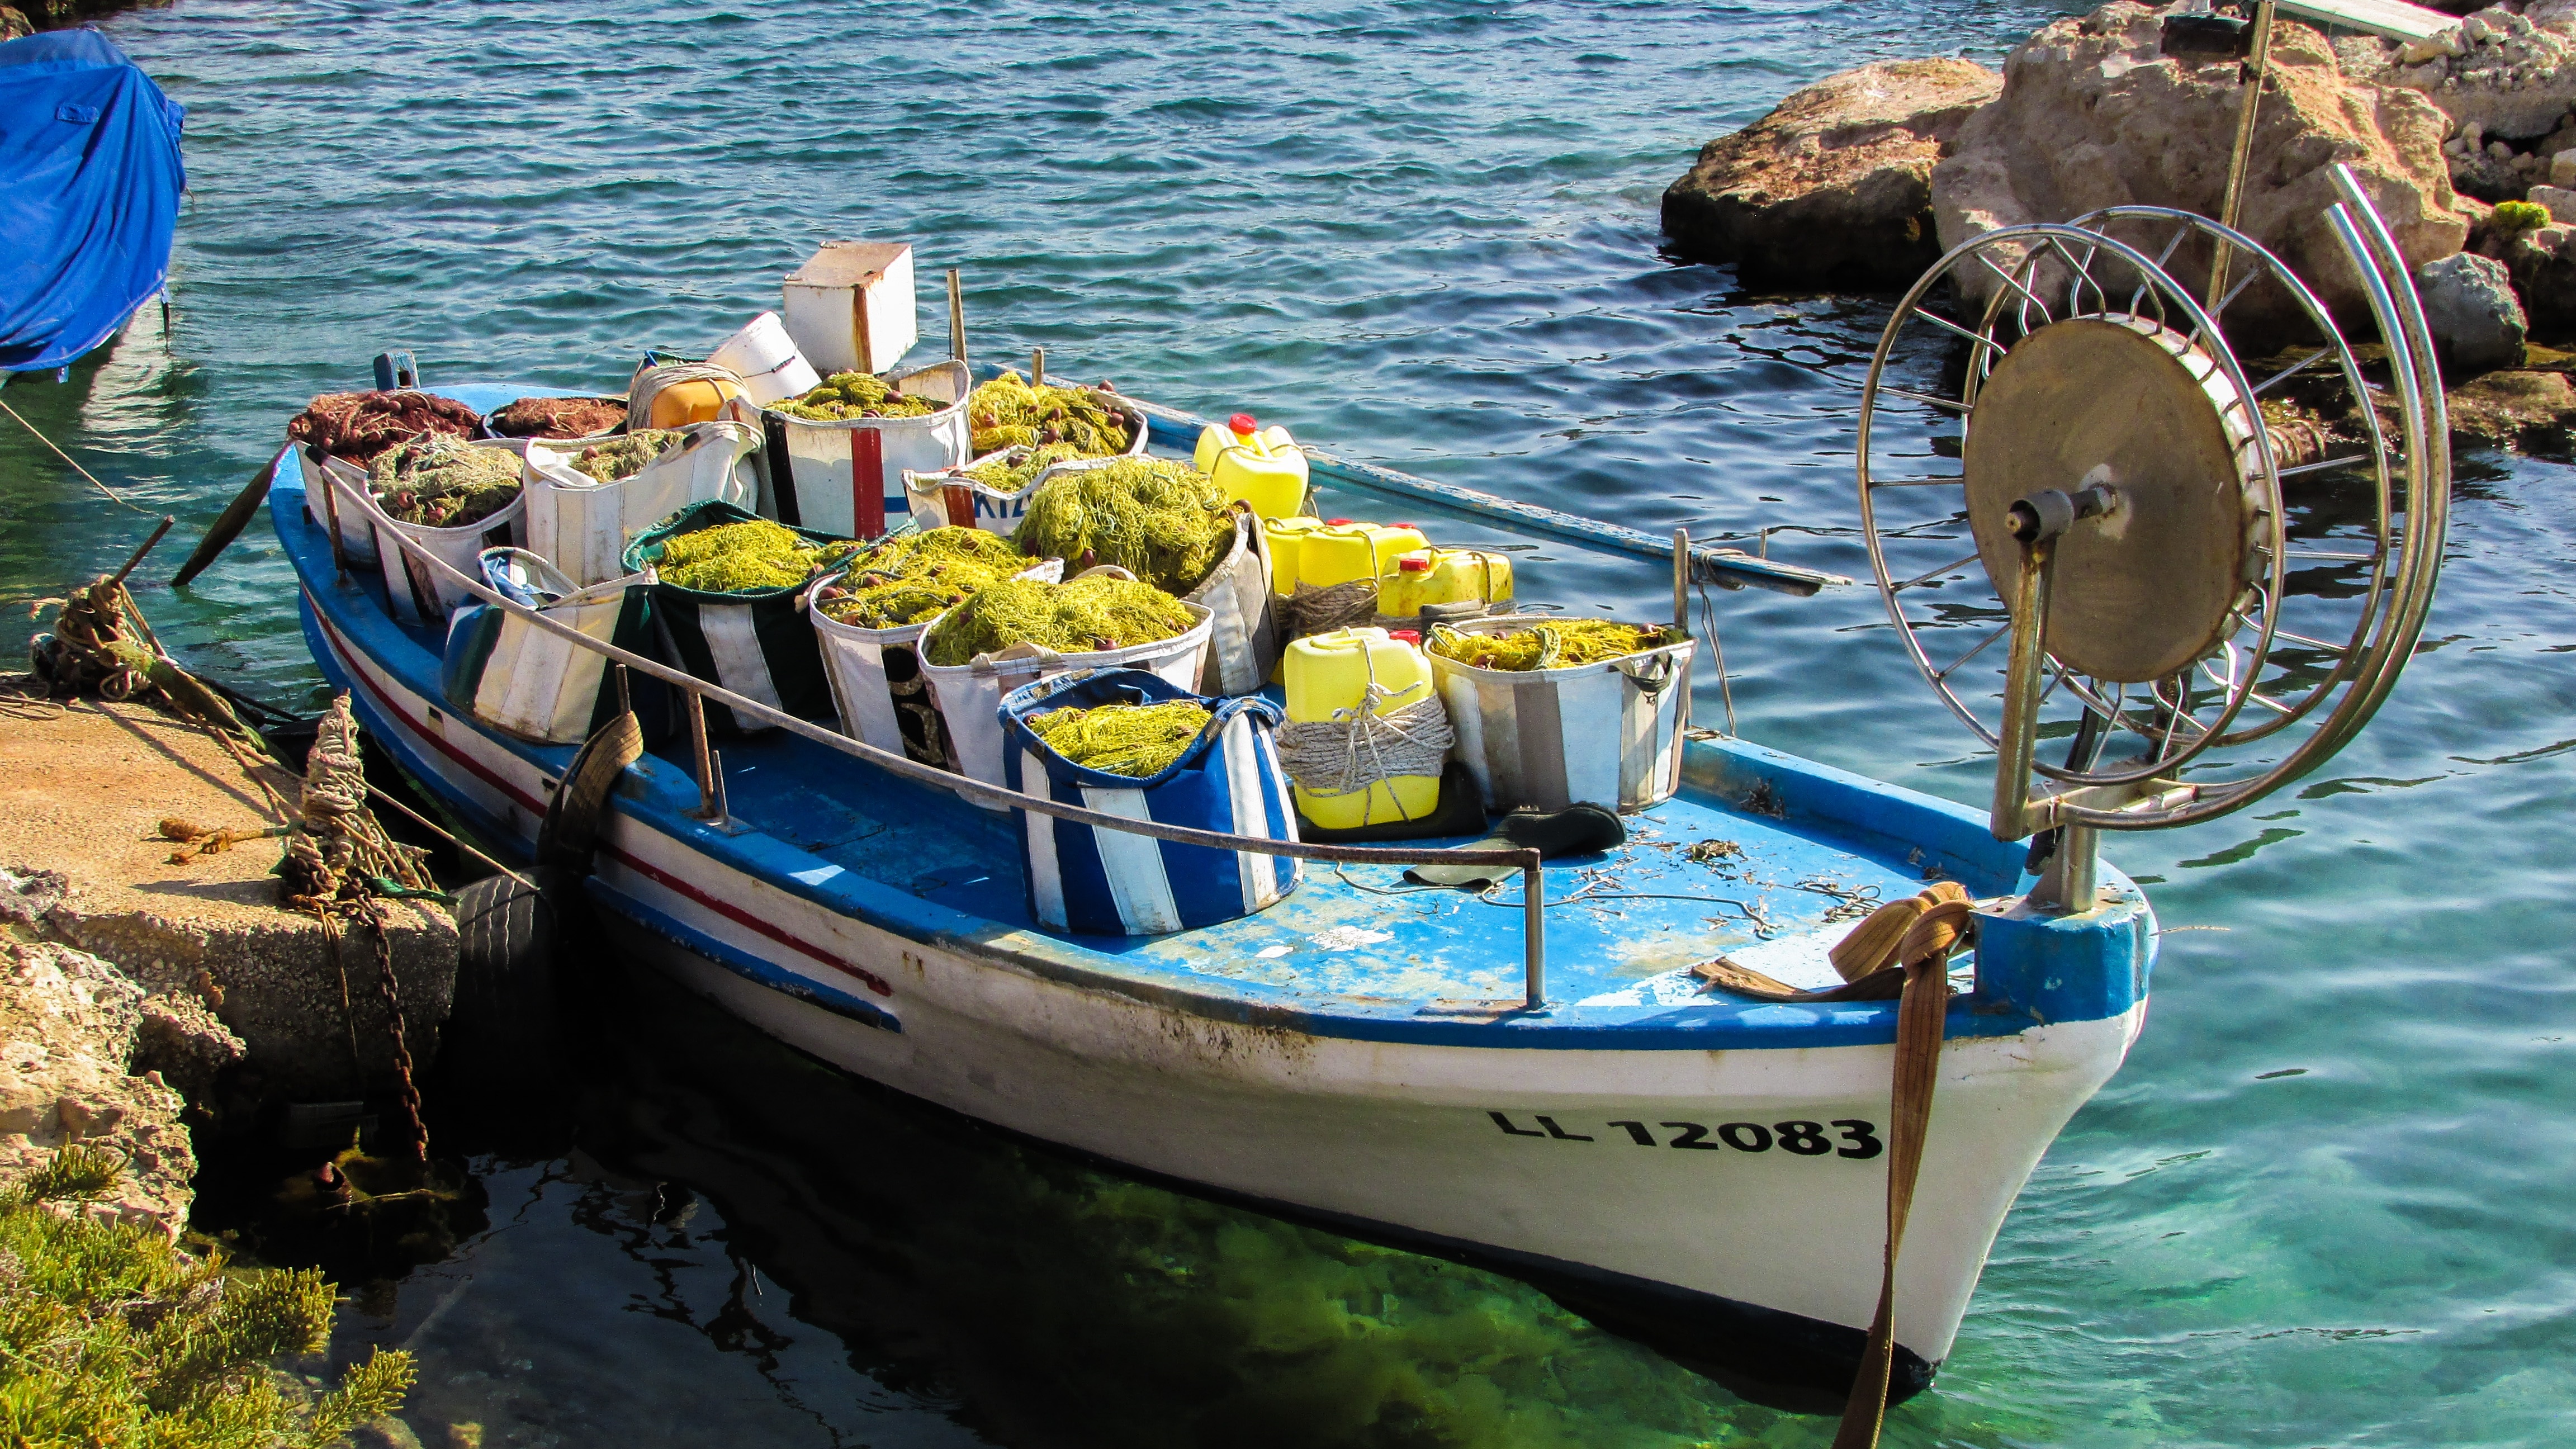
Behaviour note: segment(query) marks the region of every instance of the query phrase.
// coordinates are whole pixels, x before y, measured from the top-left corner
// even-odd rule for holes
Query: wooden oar
[[[281,449],[254,477],[218,518],[182,567],[169,581],[173,587],[187,584],[213,562],[244,528],[270,490],[277,468],[286,454]]]

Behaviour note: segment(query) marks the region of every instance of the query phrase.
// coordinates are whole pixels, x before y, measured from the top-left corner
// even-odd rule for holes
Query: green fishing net
[[[1022,551],[1034,557],[1065,559],[1074,569],[1109,563],[1125,569],[1143,581],[1174,595],[1184,595],[1201,584],[1227,555],[1235,539],[1235,514],[1210,478],[1181,462],[1139,457],[1056,476],[1034,493],[1014,537]]]
[[[1013,370],[976,388],[969,400],[970,451],[977,457],[1015,445],[1069,443],[1077,450],[1075,456],[1104,457],[1126,453],[1134,441],[1131,420],[1100,392],[1085,387],[1032,386]]]
[[[1000,535],[969,527],[951,526],[892,536],[858,556],[843,579],[823,587],[816,595],[819,610],[834,621],[872,629],[886,629],[916,623],[961,602],[978,590],[1009,577],[1030,564]]]
[[[1162,772],[1176,762],[1214,717],[1209,710],[1184,700],[1148,705],[1106,705],[1090,708],[1061,708],[1027,717],[1026,724],[1054,751],[1076,765],[1133,778],[1147,778]]]
[[[370,484],[388,515],[400,522],[437,528],[462,527],[482,520],[506,508],[521,492],[522,459],[499,447],[480,447],[445,434],[425,434],[399,443],[377,456],[370,469]]]
[[[1013,452],[976,467],[961,470],[968,476],[990,488],[1013,493],[1026,486],[1048,467],[1060,462],[1075,460],[1085,456],[1074,444],[1057,442]]]
[[[572,463],[572,468],[601,482],[611,482],[635,475],[645,465],[680,443],[684,435],[677,429],[647,429],[617,437],[582,450]]]
[[[1472,634],[1436,624],[1425,646],[1429,652],[1478,668],[1522,672],[1605,662],[1677,642],[1665,627],[1629,625],[1608,620],[1555,620],[1503,634]]]
[[[662,554],[655,564],[662,581],[689,590],[712,593],[758,593],[801,585],[819,569],[836,564],[849,548],[826,546],[806,539],[786,527],[761,518],[670,536],[661,542]]]
[[[906,395],[884,380],[866,372],[833,373],[814,388],[796,398],[769,404],[770,410],[813,421],[843,421],[862,418],[924,416],[938,410],[941,405],[929,399]]]
[[[950,667],[967,664],[978,654],[1000,651],[1025,641],[1063,654],[1096,652],[1176,638],[1195,626],[1195,618],[1177,600],[1148,584],[1100,575],[1058,585],[1032,579],[1006,579],[976,592],[939,622],[924,636],[925,656],[933,665]]]

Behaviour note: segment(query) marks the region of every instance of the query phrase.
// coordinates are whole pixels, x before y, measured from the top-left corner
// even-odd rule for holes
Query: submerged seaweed
[[[941,620],[924,636],[925,658],[942,667],[967,664],[976,656],[1027,643],[1062,653],[1087,653],[1167,640],[1188,632],[1197,621],[1177,600],[1147,584],[1103,575],[1056,585],[1033,579],[1007,579],[978,591]]]
[[[941,405],[928,399],[905,394],[890,383],[871,374],[856,371],[833,374],[801,396],[768,405],[771,410],[810,421],[844,421],[863,418],[888,418],[924,416],[936,411]]]
[[[961,602],[976,591],[1008,578],[1029,563],[1001,536],[970,527],[950,526],[890,537],[859,555],[841,581],[826,586],[816,595],[819,611],[838,622],[871,629],[885,629],[916,623]]]
[[[436,528],[464,527],[508,508],[521,492],[522,459],[504,448],[478,446],[446,434],[426,434],[393,446],[375,459],[370,471],[370,484],[388,515],[399,522]]]
[[[1033,494],[1014,540],[1032,557],[1066,559],[1070,566],[1115,565],[1176,596],[1197,588],[1226,556],[1235,538],[1235,516],[1212,479],[1185,464],[1162,459],[1134,458],[1055,476]]]
[[[1147,705],[1109,704],[1090,708],[1061,708],[1030,716],[1025,722],[1050,748],[1073,764],[1108,773],[1143,779],[1157,775],[1177,761],[1214,717],[1210,711],[1186,700]]]
[[[1608,620],[1550,620],[1527,629],[1498,634],[1467,633],[1436,625],[1424,647],[1430,652],[1477,668],[1521,672],[1605,662],[1673,643],[1664,626],[1619,624]]]
[[[1073,456],[1104,457],[1126,453],[1135,441],[1131,420],[1098,391],[1083,387],[1032,386],[1015,371],[1008,371],[975,389],[968,402],[972,452],[979,456],[1013,446],[1065,443],[1075,450]]]

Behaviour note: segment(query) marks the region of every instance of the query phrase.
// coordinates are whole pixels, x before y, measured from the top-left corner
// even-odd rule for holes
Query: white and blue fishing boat
[[[1863,397],[1860,492],[1880,589],[1926,675],[2001,755],[1994,808],[1977,811],[1701,729],[1686,734],[1675,796],[1630,817],[1625,845],[1546,866],[1516,853],[1485,893],[1407,888],[1402,870],[1464,841],[1349,848],[1173,830],[966,781],[591,639],[583,647],[771,729],[710,752],[686,734],[626,766],[600,819],[587,893],[618,953],[659,967],[781,1041],[889,1088],[1141,1178],[1526,1279],[1596,1322],[1733,1383],[1817,1402],[1866,1381],[1874,1321],[1890,1339],[1889,1398],[1920,1391],[1949,1351],[2005,1212],[2062,1125],[2115,1071],[2143,1025],[2158,926],[2140,888],[2094,855],[2101,831],[2185,823],[2239,808],[2321,762],[2370,716],[2411,648],[2439,557],[2447,456],[2431,350],[2403,260],[2350,178],[2334,215],[2389,362],[2372,376],[2303,283],[2246,238],[2189,215],[2136,209],[1992,234],[1955,252],[1896,309]],[[315,659],[400,767],[477,835],[526,860],[576,769],[574,745],[535,745],[480,722],[442,691],[443,629],[401,619],[377,574],[335,561],[332,508],[284,469],[270,495]],[[1307,861],[1304,883],[1273,906],[1218,925],[1154,936],[1078,936],[1042,927],[1022,886],[1021,820],[1045,815]],[[1517,534],[1670,564],[1665,541],[1315,453],[1319,485]],[[1826,958],[1862,913],[1947,880],[1974,901],[1968,955],[1928,958],[1879,993],[1847,987]],[[2245,280],[2301,299],[2324,344],[2258,387],[2202,302],[2173,273],[2217,250]],[[2299,462],[2257,409],[2275,396],[2332,386],[2371,396],[2350,456]],[[1872,465],[1869,439],[1921,418],[1967,418],[1964,474],[1894,479]],[[1756,557],[1682,545],[1681,580],[1812,591],[1830,579]],[[1969,359],[1951,393],[1898,389],[1887,378],[1913,341],[1957,335]],[[536,627],[572,634],[385,531],[448,584]],[[1154,446],[1187,452],[1198,421],[1147,404]],[[1973,306],[1932,310],[1952,273],[1992,273]],[[438,389],[480,410],[543,389],[479,384]],[[2036,757],[2042,735],[2074,739],[2063,764]],[[1969,556],[1919,571],[1903,551],[1959,552]],[[2351,507],[2309,509],[2302,489],[2334,489]]]

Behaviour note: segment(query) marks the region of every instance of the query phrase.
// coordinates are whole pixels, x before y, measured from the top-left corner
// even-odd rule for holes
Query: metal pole
[[[2268,46],[2276,0],[2259,0],[2254,18],[2250,57],[2242,68],[2243,92],[2219,222],[2232,230],[2236,227],[2258,106],[2268,65]],[[2232,249],[2223,238],[2216,241],[2205,305],[2214,315],[2225,289]]]
[[[2027,898],[2033,906],[2081,913],[2092,909],[2097,891],[2097,871],[2100,831],[2094,826],[2070,823],[2061,826],[2057,847],[2042,871],[2041,878]]]
[[[707,819],[715,823],[721,823],[729,819],[729,808],[721,752],[709,750],[708,787],[701,793],[711,797],[707,807]]]
[[[964,330],[964,313],[961,269],[951,267],[946,272],[948,297],[949,325],[952,357],[961,364],[969,362]]]
[[[1677,632],[1688,633],[1687,591],[1690,579],[1690,561],[1689,536],[1686,529],[1676,528],[1673,534],[1673,586],[1674,626]]]
[[[1999,840],[2017,840],[2031,833],[2027,822],[2031,768],[2035,749],[2038,709],[2046,661],[2044,634],[2053,539],[2045,538],[2023,545],[2010,612],[2013,632],[2004,696],[2004,716],[1998,738],[1996,776],[1990,827]]]
[[[1525,1006],[1532,1011],[1544,1009],[1546,1002],[1546,979],[1543,875],[1539,851],[1521,850],[1525,906]]]
[[[693,690],[687,692],[686,714],[691,746],[693,771],[700,790],[700,807],[694,814],[696,818],[713,821],[722,818],[718,801],[718,790],[709,743],[702,696]]]
[[[1046,372],[1046,360],[1045,351],[1042,347],[1033,349],[1032,356],[1032,388],[1045,386]]]

